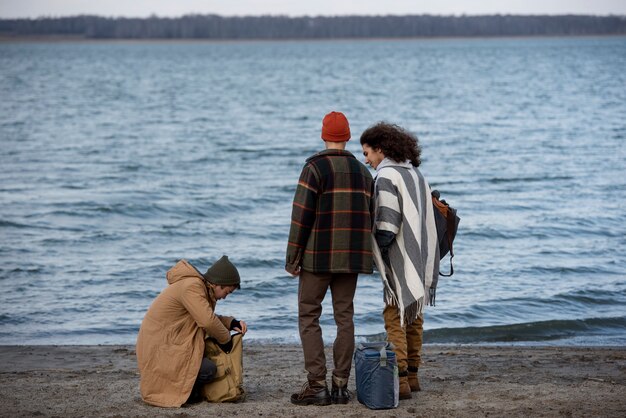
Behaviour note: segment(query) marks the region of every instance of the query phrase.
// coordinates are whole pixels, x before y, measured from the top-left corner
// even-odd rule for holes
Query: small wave
[[[126,172],[136,172],[140,171],[143,167],[142,165],[138,164],[125,164],[121,166],[120,167],[121,171]]]
[[[536,342],[566,339],[574,337],[614,334],[623,335],[626,330],[626,317],[611,317],[607,318],[593,318],[577,320],[554,320],[496,326],[455,328],[443,328],[424,331],[424,341],[431,343],[457,343],[466,344],[485,343]]]
[[[16,228],[20,229],[25,228],[30,228],[33,226],[25,224],[16,222],[15,222],[3,220],[0,220],[0,228]]]
[[[518,230],[508,231],[501,229],[497,229],[489,227],[483,227],[485,228],[464,230],[462,235],[467,238],[479,238],[500,239],[504,239],[504,240],[520,238],[527,236],[529,236],[529,231],[524,231]]]
[[[276,257],[269,259],[247,258],[237,260],[238,267],[247,268],[264,268],[262,267],[271,268],[282,268],[284,265],[284,258]]]
[[[155,216],[162,213],[168,213],[167,209],[156,203],[114,203],[108,204],[97,202],[83,202],[75,205],[63,205],[56,209],[41,213],[29,215],[31,217],[41,218],[43,216],[54,216],[83,217],[87,218],[98,217],[102,215],[123,215],[131,217],[145,217],[148,215]],[[62,230],[68,230],[81,231],[81,229],[76,229],[58,228]],[[37,227],[47,229],[43,226],[37,225]],[[57,229],[56,226],[48,229]]]
[[[621,237],[620,231],[611,231],[605,228],[598,226],[573,225],[568,227],[559,227],[551,225],[542,227],[534,226],[528,226],[521,228],[508,229],[485,226],[477,228],[465,229],[461,232],[463,237],[498,239],[508,240],[526,238],[536,238],[540,239],[555,238],[563,239],[566,238],[579,238],[583,236],[590,237],[601,237],[606,238]],[[516,211],[522,211],[521,207],[516,207]],[[530,212],[533,208],[529,207],[526,210]]]
[[[63,184],[59,186],[60,188],[68,190],[84,190],[89,188],[89,185],[86,183],[82,183],[84,184]]]
[[[529,273],[534,275],[539,274],[555,274],[559,275],[568,274],[584,274],[588,275],[605,274],[610,274],[614,271],[602,268],[596,265],[590,266],[578,266],[574,267],[566,266],[541,266],[537,265],[529,268],[523,268],[519,269],[519,273]]]
[[[106,326],[96,327],[98,326],[69,329],[57,329],[49,331],[42,331],[33,334],[37,338],[46,339],[53,338],[62,341],[67,337],[103,336],[135,335],[139,332],[140,323],[132,325],[112,324],[110,326]]]
[[[19,267],[6,271],[7,275],[11,275],[23,273],[32,274],[43,274],[48,272],[46,269],[39,266],[35,266],[31,267]]]
[[[112,214],[117,214],[133,216],[144,216],[147,214],[152,214],[166,211],[158,205],[153,203],[149,204],[125,203],[115,203],[117,204],[103,205],[98,205],[87,208],[89,212]]]
[[[512,177],[506,178],[502,177],[498,177],[483,179],[483,181],[489,183],[493,184],[512,183],[517,183],[521,182],[525,183],[534,182],[554,181],[567,180],[571,180],[574,178],[570,176],[554,176],[552,177]]]
[[[128,290],[130,291],[113,292],[102,295],[106,298],[110,300],[116,298],[123,300],[151,300],[155,298],[159,295],[160,291],[152,290]]]
[[[557,301],[562,301],[568,303],[575,303],[583,305],[587,307],[594,305],[604,306],[611,305],[620,306],[623,302],[623,296],[620,297],[620,292],[610,292],[606,290],[598,289],[582,289],[577,291],[553,296],[553,299]]]
[[[253,300],[271,300],[269,299],[283,296],[277,293],[277,281],[264,281],[250,284],[245,283],[244,287],[247,294]],[[295,280],[281,282],[280,287],[281,291],[286,293],[290,291],[295,293],[296,291],[298,282]],[[288,288],[294,288],[291,290]]]
[[[0,325],[18,325],[22,324],[27,323],[31,320],[25,316],[21,315],[0,314]]]
[[[240,148],[234,147],[224,149],[225,154],[226,153],[246,153],[259,154],[259,155],[263,154],[263,150],[262,150],[255,148],[246,148],[238,147]]]

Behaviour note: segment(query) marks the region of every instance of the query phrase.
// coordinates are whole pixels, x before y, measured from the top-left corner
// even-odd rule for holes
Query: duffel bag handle
[[[387,354],[387,350],[393,350],[394,348],[393,344],[388,342],[375,342],[373,343],[359,343],[357,347],[358,350],[373,349],[377,349],[380,347],[379,351],[380,357],[380,367],[386,367],[388,358]]]
[[[382,367],[386,367],[387,363],[387,348],[385,345],[380,351],[380,366]]]

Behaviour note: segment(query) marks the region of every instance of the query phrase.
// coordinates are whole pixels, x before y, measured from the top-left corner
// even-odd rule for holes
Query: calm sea
[[[353,136],[348,148],[362,160],[358,138],[365,128],[381,119],[397,123],[418,134],[423,148],[423,174],[459,212],[462,219],[456,243],[455,276],[440,279],[436,307],[426,310],[426,343],[480,343],[625,345],[626,337],[626,38],[489,39],[302,42],[0,43],[0,344],[132,344],[149,304],[166,285],[165,272],[182,257],[202,270],[225,253],[238,267],[243,279],[242,289],[218,305],[218,311],[249,321],[250,340],[297,343],[297,282],[283,271],[293,192],[305,158],[324,147],[319,137],[322,117],[330,110],[343,111],[350,119]],[[358,339],[382,339],[382,287],[377,274],[360,278],[355,303]],[[335,338],[331,303],[326,299],[322,321],[327,342]]]

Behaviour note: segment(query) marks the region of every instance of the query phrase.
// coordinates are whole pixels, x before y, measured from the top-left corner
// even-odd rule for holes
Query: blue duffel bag
[[[359,343],[354,354],[355,366],[357,398],[359,402],[371,409],[387,409],[396,408],[399,403],[399,379],[397,362],[393,347],[390,343],[384,342],[374,342],[370,343]]]

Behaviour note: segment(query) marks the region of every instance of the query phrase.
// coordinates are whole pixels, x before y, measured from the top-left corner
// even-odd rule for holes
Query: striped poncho
[[[378,231],[387,231],[394,234],[395,238],[388,248],[388,258],[385,263],[378,244],[374,245],[374,257],[384,285],[385,304],[398,306],[402,324],[411,323],[422,313],[425,304],[434,304],[435,292],[439,269],[439,249],[430,188],[420,171],[407,161],[399,163],[386,158],[378,165],[375,186],[376,205],[374,234]]]

